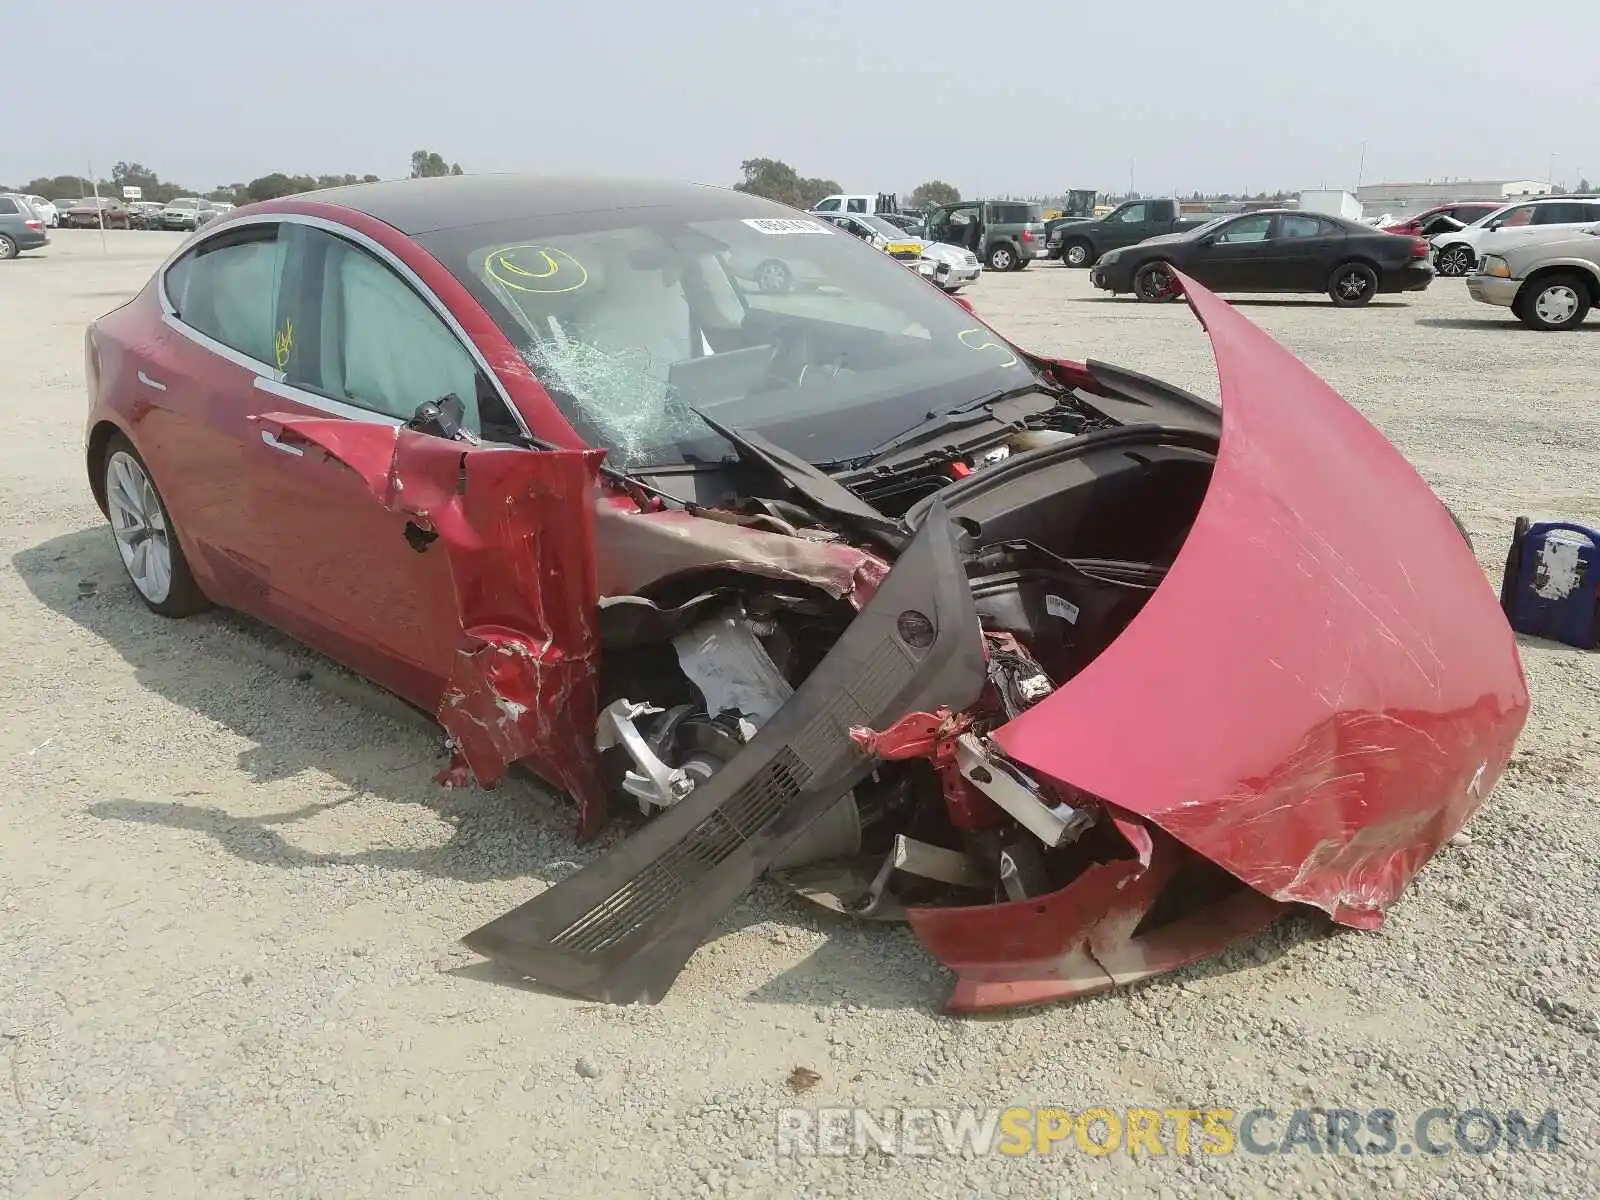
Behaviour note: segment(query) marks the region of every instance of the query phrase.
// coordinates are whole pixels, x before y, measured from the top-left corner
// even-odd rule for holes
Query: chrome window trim
[[[360,231],[336,221],[301,214],[265,213],[229,220],[224,226],[208,229],[179,248],[157,271],[157,294],[164,323],[203,348],[255,374],[257,388],[339,416],[359,413],[383,423],[401,426],[404,422],[384,414],[330,399],[286,383],[286,373],[227,346],[182,321],[167,292],[167,276],[176,261],[216,237],[243,226],[297,224],[313,228],[350,241],[375,256],[408,283],[443,322],[486,377],[523,435],[534,440],[526,421],[484,355],[445,306],[417,274],[382,245]]]
[[[256,389],[303,406],[355,421],[364,421],[396,427],[404,426],[404,421],[391,415],[329,398],[287,383],[281,378],[275,379],[259,376],[252,383]]]

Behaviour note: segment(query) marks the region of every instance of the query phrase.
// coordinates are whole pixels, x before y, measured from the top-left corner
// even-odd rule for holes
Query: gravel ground
[[[768,887],[745,899],[659,1007],[618,1009],[557,998],[485,970],[453,939],[575,868],[567,815],[529,785],[489,794],[437,790],[429,728],[369,688],[249,622],[219,613],[180,624],[153,619],[136,603],[82,477],[82,326],[139,287],[176,238],[61,232],[47,252],[0,266],[0,495],[6,515],[0,570],[4,793],[0,816],[0,1106],[0,1193],[45,1197],[671,1195],[1330,1197],[1367,1189],[1404,1196],[1593,1195],[1600,1191],[1597,1143],[1600,863],[1600,655],[1525,641],[1535,712],[1510,771],[1465,836],[1431,863],[1380,934],[1337,933],[1298,917],[1211,962],[1128,991],[995,1020],[940,1016],[947,980],[903,929],[848,925]],[[1600,321],[1570,335],[1535,335],[1441,280],[1427,294],[1345,313],[1320,300],[1250,301],[1246,311],[1333,383],[1407,453],[1467,524],[1493,577],[1517,513],[1600,521],[1600,412],[1594,404]],[[1429,1107],[1560,1110],[1561,1152],[1473,1156],[1165,1155],[776,1158],[776,1110],[795,1104],[944,1106],[1393,1107],[1406,1123]],[[1206,341],[1185,308],[1099,299],[1082,273],[1043,263],[1019,275],[984,277],[972,298],[1002,330],[1036,349],[1116,361],[1215,394]],[[796,1097],[789,1076],[801,1065],[821,1078]]]

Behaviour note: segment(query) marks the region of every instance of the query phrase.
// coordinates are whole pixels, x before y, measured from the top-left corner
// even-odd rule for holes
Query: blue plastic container
[[[1600,647],[1600,532],[1574,523],[1557,521],[1530,523],[1526,517],[1517,519],[1501,591],[1501,605],[1515,631],[1589,649]]]

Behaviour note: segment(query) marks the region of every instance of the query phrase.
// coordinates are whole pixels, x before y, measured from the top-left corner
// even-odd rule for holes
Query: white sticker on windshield
[[[743,223],[760,233],[771,235],[781,235],[826,233],[831,231],[831,227],[821,222],[802,218],[759,218],[757,219],[744,219]]]
[[[1048,614],[1075,624],[1080,614],[1080,607],[1061,597],[1047,592],[1045,599],[1045,606]]]

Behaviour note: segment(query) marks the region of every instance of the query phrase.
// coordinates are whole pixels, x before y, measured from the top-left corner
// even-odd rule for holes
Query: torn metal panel
[[[594,520],[601,451],[514,451],[480,448],[400,428],[336,420],[271,415],[261,421],[277,435],[317,448],[363,477],[378,504],[412,517],[436,535],[449,558],[463,637],[436,716],[454,740],[458,758],[441,781],[463,782],[463,765],[482,786],[494,786],[513,762],[524,761],[579,802],[579,837],[593,836],[604,819],[605,803],[593,741],[597,718],[598,639]]]
[[[907,915],[914,932],[934,957],[956,972],[956,982],[946,1006],[951,1013],[1013,1008],[1086,995],[1169,971],[1212,954],[1273,922],[1287,907],[1242,886],[1221,899],[1168,924],[1139,932],[1155,903],[1190,858],[1190,852],[1168,838],[1157,837],[1151,859],[1127,858],[1092,865],[1065,887],[1053,893],[997,905],[944,908],[911,908]]]
[[[889,565],[878,556],[850,545],[797,537],[740,526],[675,510],[640,512],[631,505],[603,503],[597,513],[597,535],[604,551],[598,564],[599,593],[603,595],[634,594],[668,578],[699,571],[732,570],[773,579],[803,582],[861,608],[871,599],[887,573]]]
[[[1007,755],[1053,781],[1075,786],[1157,826],[1270,898],[1316,905],[1344,924],[1372,929],[1419,868],[1482,802],[1503,769],[1528,713],[1528,696],[1513,636],[1473,554],[1431,489],[1382,435],[1298,360],[1226,303],[1187,279],[1184,291],[1214,343],[1225,418],[1218,459],[1195,523],[1165,579],[1124,632],[1075,678],[992,735]]]

